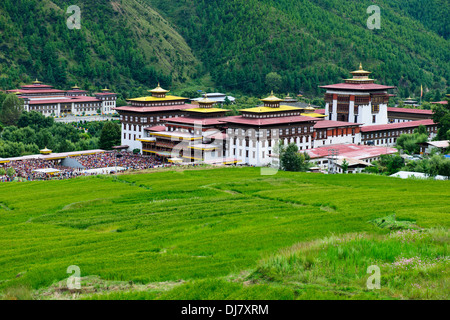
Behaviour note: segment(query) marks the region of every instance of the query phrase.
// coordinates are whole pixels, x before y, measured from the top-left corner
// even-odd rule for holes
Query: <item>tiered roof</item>
[[[360,69],[352,72],[353,78],[343,80],[346,82],[337,84],[321,86],[319,87],[322,88],[332,90],[339,90],[360,91],[370,91],[383,90],[394,89],[394,86],[388,86],[376,84],[374,79],[369,78],[370,72],[363,69],[362,64],[360,64]]]

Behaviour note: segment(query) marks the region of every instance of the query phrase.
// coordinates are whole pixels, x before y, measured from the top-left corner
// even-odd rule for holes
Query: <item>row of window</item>
[[[156,122],[160,122],[162,118],[163,119],[167,119],[175,117],[182,117],[185,115],[173,115],[165,116],[159,117],[161,116],[153,117],[154,116],[147,118],[148,117],[129,116],[125,116],[121,115],[120,118],[121,121],[129,122],[152,123],[156,121]]]
[[[396,137],[402,134],[409,134],[413,133],[415,128],[409,128],[407,129],[391,131],[386,131],[378,133],[365,134],[364,133],[363,138],[368,139],[376,138],[389,137]],[[432,132],[438,128],[434,127],[425,127],[427,128],[427,132]]]
[[[297,116],[301,113],[299,112],[295,112],[297,113],[286,113],[270,114],[272,113],[266,114],[258,114],[246,113],[244,116],[248,118],[275,118],[289,116]]]

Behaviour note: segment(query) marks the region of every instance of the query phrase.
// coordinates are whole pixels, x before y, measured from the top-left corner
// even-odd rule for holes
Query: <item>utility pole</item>
[[[336,172],[336,167],[335,163],[336,163],[339,152],[337,149],[328,149],[328,162],[329,160],[328,169],[330,170],[328,170],[330,174],[335,174]]]

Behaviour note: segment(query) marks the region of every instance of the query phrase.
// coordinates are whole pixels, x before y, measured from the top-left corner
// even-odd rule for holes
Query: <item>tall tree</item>
[[[103,128],[101,132],[99,143],[99,147],[102,149],[107,150],[111,150],[112,147],[117,145],[120,144],[121,138],[121,130],[119,125],[115,123],[111,122],[107,122],[103,127]]]
[[[282,78],[279,74],[275,72],[271,72],[266,75],[266,85],[268,90],[276,91],[280,90],[282,83]]]
[[[294,142],[285,147],[282,145],[279,146],[279,150],[281,165],[282,170],[287,171],[292,171],[296,172],[303,171],[307,171],[310,166],[310,161],[309,163],[310,158],[308,154],[304,153],[300,154],[298,151],[298,147]]]
[[[0,115],[0,120],[3,124],[8,125],[16,125],[18,121],[23,110],[23,101],[18,98],[15,94],[8,94],[4,101],[3,100],[2,109]]]

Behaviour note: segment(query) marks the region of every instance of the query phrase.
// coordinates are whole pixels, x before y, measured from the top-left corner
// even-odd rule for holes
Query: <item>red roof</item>
[[[389,107],[387,108],[388,112],[392,112],[407,113],[426,114],[433,114],[433,111],[431,110],[415,109],[407,108]]]
[[[203,118],[183,117],[176,117],[167,119],[166,118],[167,122],[173,122],[177,123],[194,125],[195,124],[199,124],[207,126],[210,125],[222,125],[224,121],[225,117],[207,118]]]
[[[316,108],[315,113],[321,114],[325,114],[325,109],[317,109]]]
[[[428,126],[435,125],[434,121],[431,119],[427,119],[423,120],[413,121],[406,122],[394,123],[382,125],[375,125],[365,126],[361,127],[361,132],[372,132],[376,131],[393,130],[403,128],[413,128],[417,127],[421,125]]]
[[[257,126],[273,125],[289,123],[308,122],[308,121],[315,122],[319,120],[317,118],[302,116],[291,116],[283,117],[265,118],[259,119],[261,118],[249,118],[241,116],[233,116],[229,117],[226,117],[219,121],[225,122]]]
[[[323,120],[317,122],[314,127],[316,129],[330,128],[341,127],[357,126],[361,126],[363,124],[358,123],[354,123],[338,121],[327,120]]]
[[[43,93],[64,93],[67,91],[55,89],[33,90],[28,90],[16,89],[14,90],[9,90],[6,92],[19,92],[25,94]]]
[[[100,93],[93,93],[96,95],[116,95],[116,93],[108,92],[104,92]]]
[[[225,140],[229,137],[228,136],[226,133],[218,132],[208,137],[209,138],[217,140]]]
[[[349,90],[365,91],[378,90],[382,90],[393,89],[396,87],[392,86],[388,86],[370,83],[355,84],[347,83],[340,83],[338,84],[328,85],[324,86],[320,86],[320,88],[328,89]]]
[[[54,87],[50,85],[40,84],[32,84],[30,85],[24,85],[20,87],[23,88],[27,88],[25,89],[30,88],[52,88]]]
[[[143,113],[147,113],[163,111],[167,111],[182,110],[187,109],[193,107],[191,105],[187,105],[184,104],[180,105],[162,106],[146,107],[142,107],[126,106],[114,108],[115,110],[120,111],[126,111]]]
[[[369,158],[376,157],[383,154],[393,154],[399,151],[394,148],[372,146],[351,144],[335,144],[337,145],[332,145],[315,148],[307,150],[306,151],[312,159],[317,158],[327,157],[330,153],[330,148],[338,151],[338,157],[357,159],[365,159]]]
[[[144,128],[144,130],[148,131],[152,131],[157,132],[166,131],[166,127],[162,125],[163,126],[156,126]]]
[[[440,101],[438,102],[431,102],[431,104],[438,104],[447,105],[448,103],[448,101]]]

